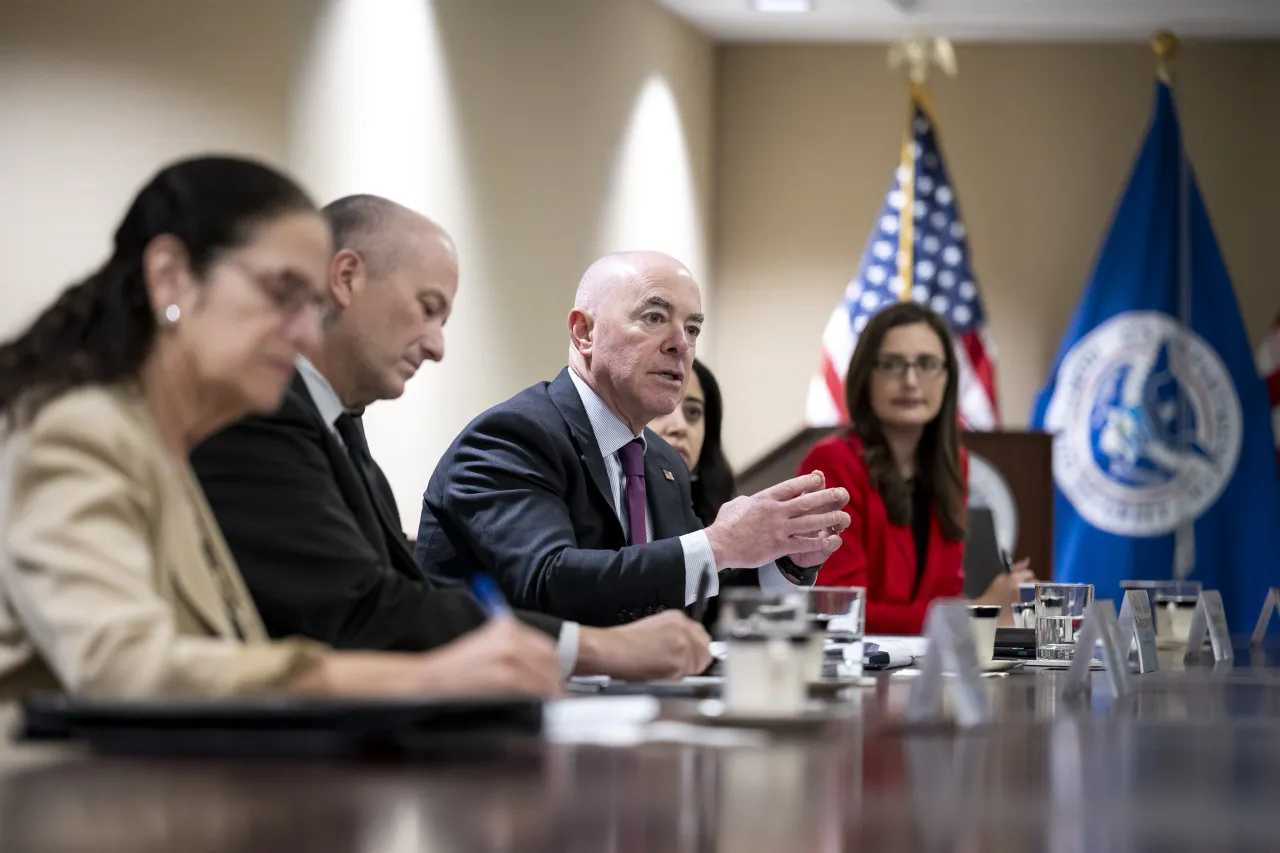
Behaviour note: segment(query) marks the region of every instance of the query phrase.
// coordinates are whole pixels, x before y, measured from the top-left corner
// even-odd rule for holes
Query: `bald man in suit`
[[[519,606],[596,626],[623,625],[656,613],[693,607],[704,575],[713,598],[721,585],[750,584],[781,592],[811,583],[820,563],[839,546],[850,517],[840,510],[849,499],[844,489],[827,489],[820,471],[728,503],[705,531],[693,510],[688,469],[675,451],[645,425],[679,405],[704,320],[699,288],[685,265],[658,252],[631,252],[604,257],[589,268],[580,283],[568,321],[570,364],[552,381],[537,384],[479,416],[452,442],[426,488],[415,554],[421,567],[461,581],[480,571],[498,577],[506,594]]]

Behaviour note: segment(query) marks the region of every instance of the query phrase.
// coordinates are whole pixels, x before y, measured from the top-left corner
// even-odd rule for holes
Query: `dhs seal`
[[[1195,520],[1216,501],[1235,470],[1242,443],[1242,410],[1228,371],[1215,350],[1196,334],[1160,312],[1126,312],[1106,321],[1076,343],[1064,358],[1046,415],[1046,429],[1055,433],[1053,471],[1059,488],[1084,520],[1103,531],[1123,536],[1151,537],[1169,534],[1183,522]]]

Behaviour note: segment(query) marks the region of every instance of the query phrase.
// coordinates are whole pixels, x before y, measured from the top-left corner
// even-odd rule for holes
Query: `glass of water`
[[[736,587],[722,591],[719,634],[726,643],[723,700],[727,709],[735,713],[786,715],[798,713],[806,703],[811,643],[811,624],[808,617],[809,597],[806,590],[775,594],[752,588]]]
[[[1035,615],[1037,659],[1070,662],[1076,653],[1076,639],[1083,622],[1086,609],[1093,599],[1094,587],[1089,584],[1037,583],[1035,589]]]
[[[807,590],[809,602],[807,615],[811,626],[810,635],[811,647],[810,680],[816,680],[825,676],[847,678],[860,676],[862,668],[862,653],[865,619],[865,589],[861,587],[812,587]]]
[[[1173,645],[1186,644],[1193,615],[1203,585],[1197,581],[1176,581],[1170,580],[1161,582],[1154,592],[1154,602],[1153,611],[1155,615],[1157,637]]]
[[[1030,629],[1035,628],[1035,583],[1019,584],[1020,600],[1011,604],[1013,627],[1017,628]]]

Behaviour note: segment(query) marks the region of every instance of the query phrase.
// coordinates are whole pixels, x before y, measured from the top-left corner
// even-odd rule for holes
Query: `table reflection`
[[[910,680],[885,678],[861,693],[862,715],[815,733],[778,737],[766,746],[712,746],[697,739],[627,748],[530,743],[520,756],[471,762],[403,762],[152,760],[81,756],[16,764],[0,756],[0,849],[7,853],[99,851],[349,851],[461,853],[633,853],[747,853],[865,851],[988,853],[1274,849],[1278,824],[1271,811],[1280,798],[1280,673],[1239,665],[1168,668],[1137,678],[1135,693],[1117,701],[1099,673],[1086,694],[1070,702],[1060,699],[1061,673],[1039,671],[983,680],[992,697],[993,724],[965,731],[946,724],[909,726],[902,715]],[[662,711],[669,719],[689,718],[689,704],[668,701]]]

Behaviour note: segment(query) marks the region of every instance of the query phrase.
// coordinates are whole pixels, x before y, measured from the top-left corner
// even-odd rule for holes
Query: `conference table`
[[[336,851],[419,851],[695,852],[978,851],[1093,853],[1100,851],[1259,851],[1280,849],[1280,657],[1275,648],[1253,653],[1243,643],[1233,666],[1188,665],[1163,652],[1160,671],[1138,676],[1136,692],[1116,700],[1099,672],[1086,695],[1070,701],[1060,698],[1061,671],[1022,669],[984,679],[995,716],[991,724],[965,730],[945,721],[910,725],[903,716],[913,679],[886,672],[846,693],[851,712],[814,730],[777,734],[696,724],[697,699],[567,698],[563,703],[655,704],[661,723],[637,741],[616,729],[527,738],[494,755],[431,761],[148,758],[93,754],[71,747],[7,745],[0,751],[0,850],[9,853],[96,851]]]

